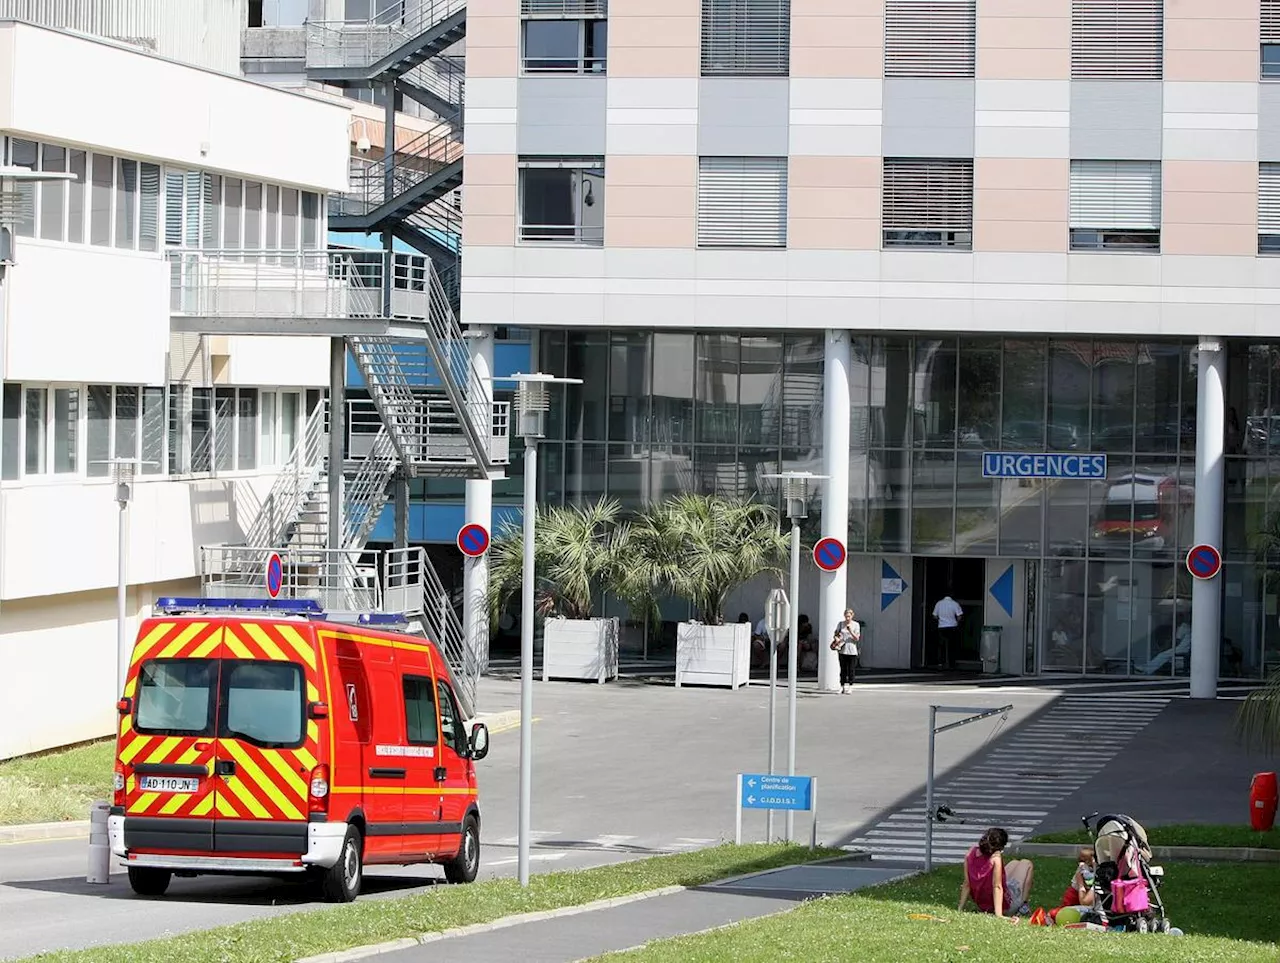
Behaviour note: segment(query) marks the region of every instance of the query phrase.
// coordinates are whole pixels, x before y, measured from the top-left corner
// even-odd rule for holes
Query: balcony
[[[173,332],[227,335],[239,334],[423,338],[423,320],[431,316],[431,301],[440,287],[431,283],[431,266],[428,258],[360,251],[177,250],[169,252],[171,325]],[[389,302],[384,301],[383,280],[388,269],[393,274]]]

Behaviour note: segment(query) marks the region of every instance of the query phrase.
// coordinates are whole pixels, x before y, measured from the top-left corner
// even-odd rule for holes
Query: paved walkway
[[[908,870],[871,867],[863,862],[848,865],[804,866],[757,874],[746,878],[636,901],[620,906],[450,938],[377,956],[378,963],[547,963],[573,963],[607,953],[636,948],[650,941],[705,931],[786,911],[821,892],[847,892],[892,880]]]

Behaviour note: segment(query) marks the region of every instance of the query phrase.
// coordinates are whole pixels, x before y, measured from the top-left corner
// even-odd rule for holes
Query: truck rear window
[[[135,728],[139,733],[180,736],[212,736],[215,718],[213,693],[217,690],[219,661],[202,659],[159,659],[144,663],[138,675],[138,694]]]
[[[301,666],[291,662],[206,659],[162,659],[145,662],[139,673],[135,728],[139,733],[172,736],[210,737],[237,738],[261,747],[274,748],[302,745],[305,733],[304,673]]]

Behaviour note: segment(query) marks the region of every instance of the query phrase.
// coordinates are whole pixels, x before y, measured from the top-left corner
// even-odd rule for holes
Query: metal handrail
[[[352,479],[344,479],[343,492],[343,516],[342,547],[351,550],[363,549],[387,502],[387,488],[399,464],[394,445],[385,424],[378,433],[370,449]]]
[[[476,654],[467,643],[466,634],[450,595],[443,586],[423,547],[391,550],[383,554],[383,588],[387,598],[396,597],[398,588],[414,585],[415,591],[401,596],[402,604],[414,605],[414,609],[404,608],[405,612],[419,617],[429,638],[440,648],[453,671],[455,688],[464,712],[469,716],[474,713],[481,666]]]
[[[349,177],[350,189],[339,203],[350,207],[337,212],[346,214],[361,214],[366,213],[407,192],[442,169],[463,159],[463,144],[450,122],[440,122],[380,159],[352,158]]]
[[[353,20],[309,20],[306,24],[306,68],[354,68],[369,67],[423,35],[433,27],[465,9],[466,0],[418,0],[414,10],[406,10],[407,4],[402,0],[377,12],[367,19]]]
[[[252,523],[246,532],[244,541],[246,545],[280,547],[287,543],[291,529],[307,501],[315,491],[324,471],[328,433],[328,399],[321,399],[308,417],[302,437],[278,475]]]
[[[271,555],[280,554],[282,563],[281,582],[278,596],[289,599],[317,599],[327,610],[360,612],[382,610],[382,595],[376,569],[359,565],[361,551],[302,548],[292,548],[282,551],[270,546],[201,546],[202,593],[208,598],[256,598],[265,594],[264,572]]]

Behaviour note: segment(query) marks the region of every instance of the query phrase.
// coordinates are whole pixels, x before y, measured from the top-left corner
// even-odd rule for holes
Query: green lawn
[[[89,804],[96,799],[110,800],[115,742],[110,739],[65,750],[0,763],[0,825],[89,819]]]
[[[28,959],[61,963],[217,963],[269,963],[495,920],[510,915],[575,905],[675,885],[693,886],[732,876],[839,855],[839,851],[815,850],[780,843],[741,846],[725,845],[699,851],[627,862],[581,871],[535,875],[523,891],[513,879],[494,880],[463,886],[442,885],[428,892],[400,898],[378,899],[221,927],[200,933],[111,948],[44,954]],[[147,902],[141,899],[127,905],[145,914]]]
[[[1154,846],[1247,847],[1255,848],[1280,849],[1280,826],[1266,833],[1253,832],[1248,825],[1204,825],[1187,824],[1146,827],[1150,844]],[[1089,840],[1088,834],[1082,829],[1043,834],[1030,838],[1026,842],[1043,843],[1072,843],[1087,844]]]
[[[1276,963],[1278,950],[1274,941],[1280,933],[1280,868],[1261,864],[1229,865],[1180,864],[1166,866],[1167,882],[1162,890],[1171,921],[1190,935],[1182,937],[1129,934],[1100,934],[1008,923],[983,914],[956,911],[960,867],[947,867],[931,874],[845,896],[813,901],[791,912],[703,935],[656,942],[641,950],[602,958],[615,963],[696,963],[794,960],[806,963],[855,960],[859,963],[958,963],[963,960],[978,963],[1092,963],[1099,960],[1182,963]],[[1055,903],[1075,867],[1074,860],[1037,859],[1032,904]],[[939,919],[913,919],[910,915],[923,913]]]

